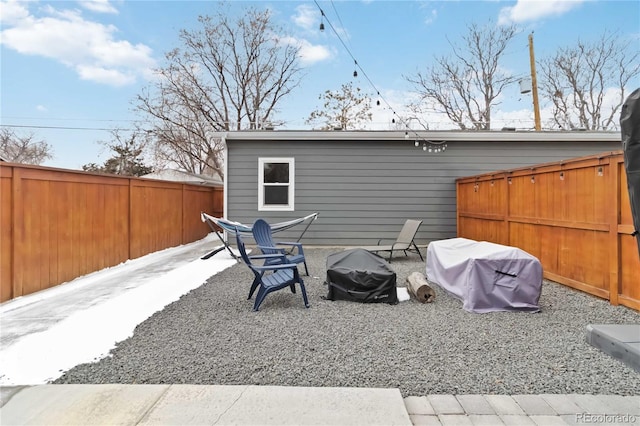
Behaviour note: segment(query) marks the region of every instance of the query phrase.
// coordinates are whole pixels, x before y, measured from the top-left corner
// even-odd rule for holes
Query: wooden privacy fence
[[[206,236],[211,230],[200,219],[201,210],[220,217],[223,210],[223,188],[135,178],[99,175],[76,171],[6,163],[0,163],[0,301],[4,301],[51,287],[89,273],[160,250],[195,241]]]
[[[537,257],[542,264],[546,278],[609,300],[614,305],[621,304],[640,311],[640,257],[633,235],[633,225],[622,152],[618,151],[563,161],[457,179],[457,226],[459,236],[477,240],[483,240],[518,247]]]

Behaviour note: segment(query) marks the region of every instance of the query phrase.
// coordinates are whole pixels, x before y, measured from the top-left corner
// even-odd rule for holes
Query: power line
[[[44,117],[22,116],[6,116],[6,115],[2,117],[5,119],[30,120],[36,120],[59,121],[80,121],[103,122],[134,122],[138,120],[126,119],[104,119],[82,118],[68,118],[54,117],[50,117],[42,118]]]
[[[79,127],[57,126],[30,125],[0,124],[0,127],[21,128],[45,129],[64,130],[80,130],[103,131],[113,131],[115,128],[108,128],[86,127]],[[117,129],[124,131],[133,131],[137,129]]]

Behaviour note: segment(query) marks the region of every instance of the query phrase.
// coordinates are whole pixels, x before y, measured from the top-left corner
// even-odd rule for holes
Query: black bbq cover
[[[363,249],[356,248],[329,255],[327,259],[327,275],[328,293],[327,300],[343,300],[367,303],[388,303],[393,304],[398,303],[396,285],[396,274],[391,268],[387,261],[375,254]]]
[[[622,107],[620,123],[621,124],[622,142],[624,153],[624,161],[628,184],[628,188],[633,220],[638,247],[640,253],[640,89],[637,89],[629,95]]]

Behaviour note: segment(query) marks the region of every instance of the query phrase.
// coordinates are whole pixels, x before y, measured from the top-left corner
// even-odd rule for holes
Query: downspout
[[[224,146],[223,155],[223,218],[228,219],[228,147],[226,141],[228,132],[221,133],[221,142]],[[226,231],[223,232],[224,239],[228,244],[228,236]]]

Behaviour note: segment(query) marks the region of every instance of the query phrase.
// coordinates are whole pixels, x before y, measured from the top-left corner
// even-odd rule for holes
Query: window
[[[258,183],[258,211],[294,211],[294,177],[295,175],[293,158],[259,158]]]

